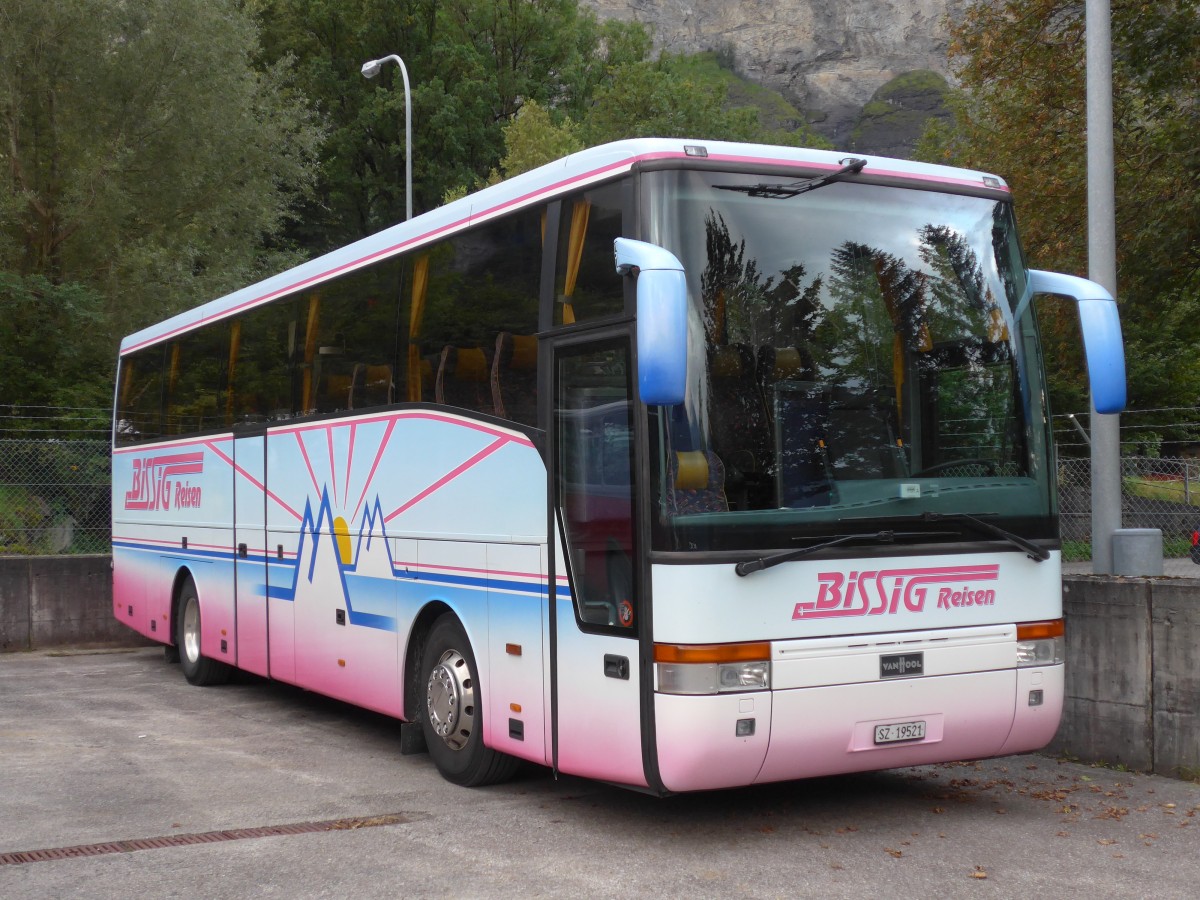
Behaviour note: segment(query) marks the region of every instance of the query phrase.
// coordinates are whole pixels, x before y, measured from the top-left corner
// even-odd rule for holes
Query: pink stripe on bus
[[[395,426],[397,418],[388,419],[387,428],[380,442],[373,462],[352,516],[351,520],[357,520],[360,509],[388,443],[389,438]]]
[[[416,504],[452,481],[465,471],[469,469],[507,444],[508,440],[501,438],[477,453],[415,496],[384,518],[385,523],[390,521]]]
[[[209,444],[214,453],[230,465],[236,473],[242,476],[270,498],[283,509],[299,521],[303,519],[302,515],[298,513],[279,497],[269,490],[259,481],[235,463],[232,458],[226,455],[214,446]]]

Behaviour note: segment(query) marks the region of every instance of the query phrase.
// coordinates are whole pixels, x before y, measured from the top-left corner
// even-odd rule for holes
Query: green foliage
[[[1118,292],[1126,341],[1131,407],[1191,405],[1200,400],[1200,278],[1200,153],[1194,136],[1200,132],[1200,9],[1196,1],[1113,0],[1112,9],[1118,256]],[[956,128],[932,124],[919,147],[921,157],[1002,173],[1013,187],[1022,216],[1024,244],[1033,266],[1078,274],[1087,273],[1084,7],[1064,0],[1008,0],[973,5],[953,31],[952,48],[964,94],[954,101]],[[1087,407],[1075,313],[1064,306],[1044,304],[1038,315],[1046,341],[1053,404],[1062,410]]]
[[[715,53],[690,57],[665,55],[656,60],[627,64],[614,69],[610,80],[596,91],[595,102],[582,126],[588,144],[633,137],[682,137],[764,142],[797,146],[827,146],[823,139],[803,125],[793,107],[785,106],[796,118],[787,114],[777,94],[770,108],[749,103],[739,105],[730,99],[730,85],[737,85],[741,97],[760,99],[772,95],[767,91],[751,92],[746,83],[718,65]]]
[[[850,147],[878,147],[886,145],[911,144],[919,140],[928,123],[940,121],[948,117],[946,102],[951,90],[944,78],[938,73],[928,70],[915,70],[895,77],[877,90],[870,101],[861,110],[850,137]]]
[[[316,201],[305,211],[305,223],[292,231],[296,240],[315,250],[326,250],[374,232],[401,219],[404,211],[404,98],[399,70],[390,63],[375,81],[365,82],[359,72],[364,61],[395,52],[405,61],[411,88],[413,207],[417,213],[486,179],[505,153],[503,127],[526,104],[533,101],[560,116],[578,117],[586,108],[593,90],[612,68],[643,57],[651,45],[642,27],[623,23],[600,24],[574,0],[328,0],[257,0],[255,6],[264,31],[264,58],[270,62],[296,56],[298,84],[320,109],[331,134],[322,158],[323,176]]]
[[[671,73],[696,85],[699,90],[724,91],[727,107],[735,109],[749,107],[757,112],[761,135],[757,138],[771,143],[818,148],[829,148],[827,140],[811,129],[802,113],[778,92],[736,75],[733,64],[733,51],[726,46],[715,51],[667,57],[664,62]]]
[[[563,117],[562,122],[556,123],[548,110],[533,101],[528,101],[511,121],[503,127],[505,154],[501,161],[501,166],[506,176],[511,177],[583,149],[583,142],[579,134],[579,127],[568,117]]]
[[[75,282],[56,284],[40,274],[24,276],[0,272],[0,389],[0,398],[25,406],[104,407],[112,401],[111,381],[115,357],[104,326],[105,298],[94,289]]]
[[[875,99],[885,101],[900,97],[907,97],[919,94],[945,95],[949,89],[947,82],[943,76],[931,70],[914,70],[899,75],[889,81],[875,93]]]
[[[25,275],[43,275],[53,284],[75,282],[101,292],[107,300],[106,321],[113,336],[227,290],[280,261],[263,252],[262,238],[277,233],[292,203],[313,182],[313,151],[319,138],[302,99],[289,87],[286,64],[255,70],[256,31],[234,0],[9,0],[0,11],[0,120],[6,151],[5,176],[0,183],[0,266]]]

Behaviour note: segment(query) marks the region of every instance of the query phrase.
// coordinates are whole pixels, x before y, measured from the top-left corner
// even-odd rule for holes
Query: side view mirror
[[[1031,269],[1028,274],[1032,293],[1052,294],[1075,300],[1078,305],[1093,404],[1099,414],[1121,413],[1126,403],[1126,378],[1121,329],[1116,301],[1107,290],[1095,282],[1074,276]]]
[[[687,287],[683,266],[671,252],[652,244],[618,237],[614,242],[616,270],[624,276],[637,271],[637,337],[638,389],[641,400],[648,405],[675,405],[683,402],[686,388],[687,342]]]

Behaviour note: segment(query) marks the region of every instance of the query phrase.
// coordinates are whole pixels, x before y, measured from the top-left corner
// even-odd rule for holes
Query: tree
[[[404,58],[411,80],[413,207],[418,212],[435,207],[449,191],[482,184],[505,153],[503,128],[530,101],[551,112],[555,122],[579,115],[610,66],[644,56],[650,44],[641,26],[612,23],[601,25],[573,0],[254,0],[253,6],[264,30],[264,61],[268,63],[296,55],[299,85],[319,108],[331,133],[322,158],[323,176],[316,200],[305,210],[305,222],[291,232],[297,240],[319,251],[339,246],[402,220],[404,207],[404,100],[398,71],[389,65],[374,82],[365,82],[359,73],[362,62],[393,52]]]
[[[259,70],[252,66],[258,43],[254,26],[235,0],[8,0],[0,9],[0,122],[4,176],[0,181],[0,269],[9,272],[6,297],[77,298],[97,293],[105,299],[98,322],[90,303],[63,303],[49,320],[64,329],[64,340],[100,328],[109,339],[223,293],[296,258],[287,248],[273,243],[295,200],[312,187],[319,133],[303,101],[289,85],[287,61]],[[95,375],[104,381],[108,367]]]
[[[1200,189],[1200,152],[1194,138],[1200,130],[1200,11],[1196,0],[1114,0],[1112,5],[1118,256],[1118,292],[1126,341],[1131,407],[1191,405],[1200,400],[1200,367],[1194,365],[1200,343]],[[956,116],[953,128],[934,125],[918,150],[921,156],[1002,173],[1017,195],[1025,247],[1034,266],[1081,274],[1087,271],[1084,20],[1083,5],[1063,0],[1007,0],[973,5],[953,30],[952,52],[964,93],[955,102]],[[1087,407],[1077,325],[1070,307],[1044,305],[1038,312],[1047,341],[1053,403],[1060,409],[1078,410]]]
[[[115,357],[104,319],[105,298],[95,290],[75,282],[55,284],[43,275],[22,275],[0,272],[0,391],[3,402],[21,405],[101,409],[111,403],[112,393],[109,378]]]

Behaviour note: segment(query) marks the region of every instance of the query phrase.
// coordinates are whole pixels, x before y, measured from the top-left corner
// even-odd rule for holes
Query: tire
[[[468,638],[454,614],[446,613],[436,620],[428,636],[422,657],[418,715],[428,751],[439,771],[446,780],[462,786],[475,787],[507,780],[516,772],[520,760],[483,746],[483,704],[477,673],[478,669]]]
[[[181,587],[176,606],[176,645],[182,670],[188,682],[194,685],[203,686],[222,684],[228,681],[232,670],[227,664],[200,655],[201,613],[199,599],[193,580],[188,576]]]

